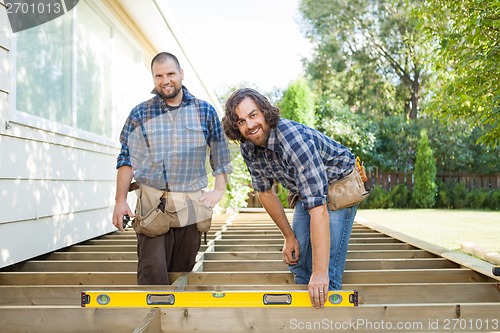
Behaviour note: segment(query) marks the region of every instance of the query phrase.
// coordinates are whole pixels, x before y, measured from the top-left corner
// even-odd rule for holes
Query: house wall
[[[60,134],[50,128],[38,128],[36,124],[27,124],[14,117],[11,102],[13,86],[13,73],[11,51],[12,32],[8,19],[6,8],[2,0],[0,7],[0,113],[1,117],[0,132],[0,268],[5,266],[113,231],[110,217],[114,200],[114,183],[115,173],[114,166],[118,149],[112,146],[88,141],[66,134]]]
[[[21,115],[15,110],[12,102],[15,92],[13,34],[9,23],[4,0],[0,1],[0,268],[108,233],[116,230],[111,222],[115,191],[116,157],[119,151],[118,138],[114,140],[104,139],[52,123]],[[196,96],[215,102],[195,72],[175,37],[164,22],[165,18],[153,3],[143,2],[140,8],[137,1],[104,1],[110,14],[127,28],[127,34],[141,45],[144,59],[144,66],[148,68],[151,57],[158,51],[170,51],[178,56],[189,80],[184,82]],[[146,23],[157,26],[155,31],[164,34],[163,39],[158,39],[142,27]],[[144,86],[145,96],[153,86],[152,82]],[[124,119],[116,119],[118,128],[123,125]],[[132,206],[135,198],[132,194],[129,199]]]

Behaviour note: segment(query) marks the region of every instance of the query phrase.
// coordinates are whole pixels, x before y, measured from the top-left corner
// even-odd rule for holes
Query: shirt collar
[[[279,148],[279,142],[277,136],[277,129],[275,128],[271,128],[270,134],[267,142],[267,146],[264,148],[256,145],[249,141],[246,141],[245,144],[249,149],[251,153],[252,159],[255,159],[258,155],[258,151],[264,152],[267,150],[269,150],[273,152],[278,152]]]
[[[271,129],[267,144],[267,149],[268,149],[274,152],[277,152],[279,148],[279,142],[277,136],[277,128],[275,127],[273,128],[271,128]]]

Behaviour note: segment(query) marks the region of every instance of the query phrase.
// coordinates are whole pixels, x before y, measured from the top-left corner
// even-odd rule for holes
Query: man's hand
[[[212,209],[222,198],[224,194],[224,190],[213,189],[215,190],[207,191],[209,192],[204,192],[202,196],[199,201],[204,205]]]
[[[328,289],[329,285],[329,278],[328,271],[324,272],[313,272],[310,279],[308,286],[309,293],[312,306],[318,309],[323,308],[327,298]]]
[[[132,167],[128,166],[123,166],[118,169],[117,174],[117,186],[115,200],[115,204],[112,221],[113,225],[123,232],[123,218],[125,214],[131,217],[135,216],[131,210],[127,202],[127,196],[130,188],[133,175],[133,171]]]
[[[299,258],[300,252],[298,241],[294,235],[292,235],[292,237],[285,238],[284,247],[282,251],[282,257],[284,262],[289,265],[293,265],[297,264]]]
[[[116,202],[113,213],[113,219],[112,221],[114,226],[118,228],[122,233],[124,229],[123,226],[123,217],[126,215],[133,217],[135,216],[131,210],[127,202],[125,201],[118,201],[120,202]]]

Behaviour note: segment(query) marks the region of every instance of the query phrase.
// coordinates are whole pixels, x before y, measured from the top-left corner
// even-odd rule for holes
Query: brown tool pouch
[[[213,211],[209,208],[204,206],[199,200],[202,195],[202,191],[190,192],[172,192],[160,190],[138,183],[139,187],[135,190],[137,197],[136,213],[132,226],[137,233],[144,234],[150,237],[155,237],[167,232],[172,228],[180,228],[196,222],[197,228],[200,232],[208,232],[211,226]]]
[[[360,174],[360,170],[356,167],[354,167],[353,171],[343,178],[339,180],[331,182],[328,189],[328,207],[332,210],[339,210],[344,208],[353,206],[359,203],[369,196],[370,192],[366,191],[365,187]]]

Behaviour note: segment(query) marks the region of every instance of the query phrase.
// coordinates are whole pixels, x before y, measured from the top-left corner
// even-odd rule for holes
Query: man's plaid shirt
[[[356,157],[344,146],[316,130],[302,124],[282,118],[271,131],[266,148],[259,147],[248,141],[242,143],[240,149],[251,175],[253,188],[260,193],[272,187],[274,180],[276,180],[289,190],[299,194],[303,205],[306,210],[322,205],[327,202],[328,188],[329,182],[342,178],[350,173],[354,167]]]
[[[133,109],[126,121],[120,136],[121,148],[117,161],[117,168],[127,165],[133,168],[135,181],[160,189],[168,188],[172,191],[185,192],[192,192],[206,187],[208,183],[206,165],[208,153],[213,175],[231,173],[230,154],[227,140],[224,135],[219,118],[213,106],[202,100],[197,99],[183,86],[183,101],[178,109],[174,111],[168,111],[167,105],[158,95],[140,104]]]

